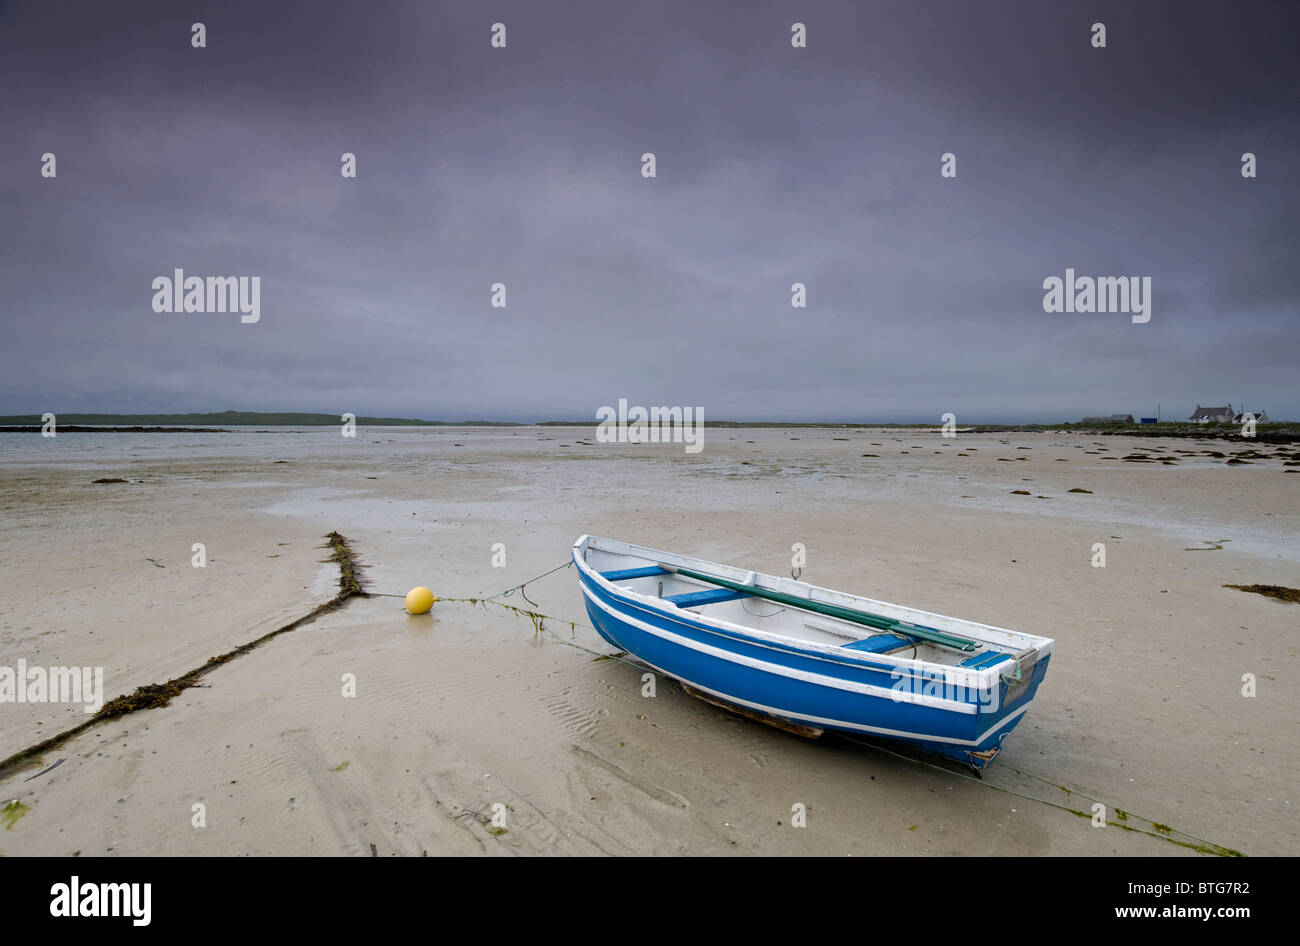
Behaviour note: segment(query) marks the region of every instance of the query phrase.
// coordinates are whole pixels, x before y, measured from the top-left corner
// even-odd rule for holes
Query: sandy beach
[[[936,760],[917,762],[833,736],[812,743],[698,702],[665,678],[644,698],[640,668],[592,656],[612,651],[587,625],[574,571],[565,568],[527,587],[551,633],[503,609],[442,601],[429,616],[407,616],[398,597],[359,598],[216,669],[167,705],[97,725],[1,780],[1,855],[891,854],[1200,856],[1194,839],[1253,855],[1300,855],[1292,774],[1300,767],[1300,606],[1223,587],[1228,584],[1300,585],[1300,477],[1296,447],[1066,433],[958,434],[892,429],[709,429],[698,455],[678,445],[598,444],[590,428],[370,428],[345,441],[335,428],[264,433],[0,435],[0,559],[8,588],[0,624],[0,665],[103,667],[106,699],[175,677],[330,600],[339,580],[323,536],[335,529],[347,537],[369,591],[396,595],[423,584],[442,597],[490,596],[566,561],[573,540],[586,532],[785,575],[794,542],[808,547],[804,581],[1056,639],[1056,656],[1033,706],[982,781]],[[0,758],[84,721],[81,704],[0,703]],[[1107,827],[1090,822],[1094,800],[1107,805]],[[806,806],[807,827],[790,825],[794,805]],[[1224,462],[1246,449],[1259,451],[1249,464]],[[206,567],[192,567],[195,542],[205,546]],[[492,567],[495,543],[505,545],[506,567]],[[1243,696],[1243,674],[1255,675],[1256,696]],[[1105,544],[1105,567],[1093,567],[1095,543]],[[504,831],[489,819],[504,805]]]

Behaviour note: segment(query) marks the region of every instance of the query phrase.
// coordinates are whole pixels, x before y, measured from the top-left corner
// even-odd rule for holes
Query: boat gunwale
[[[914,673],[942,673],[944,681],[987,690],[1001,674],[1000,664],[987,669],[977,670],[916,658],[878,653],[867,660],[844,652],[844,647],[767,631],[676,607],[659,598],[621,587],[605,578],[585,561],[580,553],[587,548],[681,567],[708,566],[740,571],[734,567],[585,534],[572,545],[572,557],[581,574],[612,596],[669,618],[676,623],[694,624],[705,630],[720,632],[724,636],[763,645],[775,645],[781,649],[835,663],[871,669],[905,668]],[[937,614],[795,581],[808,589],[844,597],[869,605],[884,605],[926,618],[957,622],[965,627],[1013,637],[1038,651],[1033,663],[1021,666],[1022,672],[1031,672],[1033,666],[1054,651],[1054,639]],[[1011,642],[992,641],[975,634],[982,645],[1016,646]],[[784,579],[752,571],[745,573],[755,578]],[[682,621],[684,613],[691,615],[687,621]]]

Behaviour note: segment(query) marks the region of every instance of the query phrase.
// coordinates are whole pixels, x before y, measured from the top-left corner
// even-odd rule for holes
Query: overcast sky
[[[450,419],[592,418],[602,404],[701,406],[707,419],[873,420],[1050,421],[1117,412],[1185,419],[1197,403],[1266,408],[1275,419],[1300,419],[1300,55],[1300,4],[1289,2],[686,2],[19,2],[0,1],[0,413],[63,411],[303,410]],[[188,275],[261,276],[261,321],[243,325],[237,314],[153,312],[151,281],[178,268]],[[1135,325],[1128,314],[1044,313],[1042,281],[1069,268],[1081,275],[1152,277],[1151,321]],[[807,24],[807,49],[791,47],[791,23]],[[341,153],[356,153],[357,179],[341,177]],[[1258,178],[1242,178],[1241,154],[1257,154]],[[791,283],[807,284],[807,308],[791,307]],[[489,305],[494,282],[507,284],[507,309]],[[939,176],[942,153],[956,154],[956,179]],[[207,48],[191,47],[191,23],[206,24]],[[1105,23],[1107,48],[1091,46],[1091,23]],[[506,49],[489,45],[496,21],[506,24]],[[656,154],[656,178],[641,176],[642,153]],[[40,176],[45,152],[56,154],[57,178]]]

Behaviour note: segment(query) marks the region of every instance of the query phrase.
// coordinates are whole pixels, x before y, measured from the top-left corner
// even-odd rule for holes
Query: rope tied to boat
[[[499,597],[508,597],[517,592],[526,601],[534,607],[540,607],[538,603],[529,598],[524,590],[525,586],[564,568],[572,566],[574,560],[570,558],[561,564],[533,578],[482,600],[489,601]]]
[[[597,660],[617,660],[639,669],[644,669],[644,665],[626,658],[626,650],[615,653],[602,653],[562,637],[546,624],[547,621],[569,625],[573,632],[578,627],[598,632],[596,628],[589,624],[520,607],[495,599],[506,598],[517,592],[535,608],[541,607],[523,592],[524,587],[573,564],[572,558],[524,582],[487,597],[458,597],[444,596],[435,598],[436,601],[486,606],[492,604],[513,612],[517,617],[522,616],[531,620],[537,633],[545,632],[554,637],[557,642],[592,655]],[[368,596],[404,598],[401,594],[370,592]]]
[[[489,602],[501,604],[494,599],[508,597],[517,592],[522,598],[535,607],[541,606],[526,595],[523,589],[527,585],[535,582],[573,564],[572,559],[569,559],[559,565],[521,583],[486,597],[448,597],[444,596],[436,597],[435,601],[483,603]],[[379,597],[391,597],[404,598],[404,595],[391,593],[368,592],[368,596]]]

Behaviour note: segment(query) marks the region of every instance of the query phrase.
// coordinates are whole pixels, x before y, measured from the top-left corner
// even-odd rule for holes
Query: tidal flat
[[[360,428],[353,440],[330,428],[227,432],[0,434],[0,556],[7,587],[0,619],[0,666],[102,667],[108,701],[175,679],[324,607],[339,594],[340,570],[327,535],[345,535],[365,591],[207,672],[161,704],[101,721],[0,775],[0,806],[11,812],[0,835],[0,855],[449,855],[516,854],[1109,855],[1300,854],[1291,775],[1300,765],[1300,605],[1228,586],[1300,587],[1300,480],[1295,446],[1053,432],[958,433],[909,429],[707,428],[699,454],[675,444],[599,444],[589,428],[531,428]],[[565,562],[573,540],[585,532],[785,575],[794,542],[807,546],[805,581],[1056,639],[1056,655],[1032,708],[984,779],[885,742],[807,741],[696,700],[667,678],[643,697],[643,674],[590,631],[572,569],[555,571],[502,601],[550,616],[543,627],[509,609],[450,600],[415,618],[393,597],[422,584],[442,598],[487,598]],[[16,755],[88,720],[81,703],[0,701],[0,759]]]

